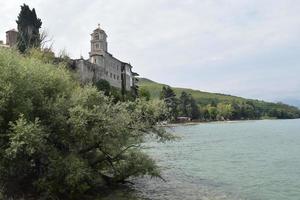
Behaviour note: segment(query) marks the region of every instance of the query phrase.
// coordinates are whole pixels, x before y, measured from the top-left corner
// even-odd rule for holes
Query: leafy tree
[[[147,101],[149,101],[151,97],[151,96],[150,92],[146,89],[145,88],[141,88],[139,91],[139,97],[145,99]]]
[[[233,101],[231,105],[232,105],[232,110],[233,108],[232,115],[232,119],[235,120],[241,119],[241,106],[238,102],[234,101]]]
[[[198,119],[200,116],[200,111],[198,106],[194,98],[189,94],[183,91],[179,99],[180,103],[178,107],[180,115],[182,116],[189,117],[193,119]]]
[[[207,107],[206,107],[202,109],[202,120],[209,121],[210,119],[210,114]]]
[[[181,116],[190,117],[191,115],[192,107],[191,109],[190,99],[190,95],[189,95],[185,92],[184,91],[180,94],[182,95],[179,97],[180,104],[179,105],[179,113]]]
[[[217,118],[219,120],[226,120],[231,119],[232,114],[233,110],[231,104],[219,103],[217,106],[217,113],[218,111]]]
[[[127,99],[129,95],[129,99],[132,100],[136,100],[138,96],[139,86],[136,84],[135,84],[131,87],[131,91],[130,89],[129,93],[127,92],[128,93],[127,97]],[[126,90],[125,92],[125,96],[126,96]]]
[[[213,107],[217,107],[217,101],[219,100],[215,99],[212,99],[211,103],[209,104]]]
[[[110,95],[111,87],[109,82],[103,79],[100,80],[95,83],[96,88],[100,91],[103,91],[106,96],[109,96]]]
[[[73,79],[71,74],[64,68],[45,63],[34,58],[24,57],[10,50],[0,48],[0,183],[4,199],[17,199],[21,198],[29,199],[87,199],[83,196],[92,192],[103,193],[102,188],[117,184],[124,183],[130,177],[147,175],[155,177],[160,177],[159,169],[153,160],[143,150],[143,143],[146,137],[152,136],[160,141],[170,140],[174,137],[166,132],[163,128],[155,125],[162,120],[166,120],[167,110],[163,101],[150,101],[138,100],[134,102],[122,102],[114,103],[112,99],[99,92],[96,88],[90,85],[82,86]]]
[[[164,101],[167,107],[171,117],[174,121],[177,118],[178,114],[177,108],[178,104],[178,99],[176,98],[176,94],[174,92],[171,87],[167,86],[163,86],[162,90],[160,94],[160,99]]]
[[[216,107],[209,105],[207,106],[207,110],[209,114],[209,119],[212,120],[217,120],[217,117],[218,111]]]
[[[45,63],[47,63],[51,64],[55,63],[56,60],[55,55],[52,51],[51,49],[35,49],[34,48],[30,49],[30,50],[26,52],[27,56],[32,57],[30,58],[35,58]]]
[[[194,119],[199,119],[200,117],[200,110],[197,103],[196,103],[195,99],[191,96],[190,98],[191,110],[191,118]]]
[[[18,28],[18,41],[17,46],[20,52],[24,53],[27,49],[34,48],[39,48],[41,44],[41,40],[39,30],[41,28],[42,22],[37,16],[34,8],[31,10],[28,5],[24,4],[21,6],[21,10],[18,16],[17,22]]]

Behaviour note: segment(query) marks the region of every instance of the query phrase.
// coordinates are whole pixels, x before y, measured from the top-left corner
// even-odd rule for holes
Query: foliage
[[[180,96],[179,100],[180,102],[179,109],[179,113],[181,116],[185,116],[187,117],[191,116],[191,113],[192,109],[190,103],[190,95],[189,95],[185,92],[183,91]]]
[[[120,101],[124,102],[125,101],[135,101],[136,99],[136,97],[133,91],[124,91],[121,89],[111,86],[109,82],[103,79],[101,79],[95,83],[95,87],[100,91],[104,92],[104,96],[105,95],[112,98],[114,103],[116,103]],[[146,98],[147,101],[150,100],[150,95],[149,98]],[[144,95],[143,93],[142,96]],[[145,95],[147,95],[146,93]]]
[[[189,101],[189,102],[191,109],[191,113],[190,117],[193,119],[199,119],[200,117],[201,116],[199,107],[195,100],[191,95]]]
[[[21,6],[21,10],[18,16],[17,22],[18,26],[18,41],[17,46],[20,52],[24,53],[27,49],[34,48],[39,48],[41,45],[41,40],[39,30],[41,28],[42,22],[37,16],[34,8],[31,10],[28,5],[24,4]]]
[[[149,90],[153,99],[165,99],[161,97],[167,87],[172,91],[172,95],[176,100],[176,96],[181,96],[181,101],[176,106],[176,111],[177,112],[172,111],[172,115],[175,119],[178,114],[175,114],[176,112],[184,116],[193,116],[192,118],[206,121],[223,120],[232,120],[251,119],[272,118],[285,119],[300,118],[300,111],[298,108],[280,103],[272,103],[227,95],[204,92],[196,90],[181,88],[172,88],[166,85],[154,82],[148,79],[141,78],[139,81],[139,88]],[[195,111],[192,115],[191,110]]]
[[[227,120],[231,119],[233,111],[232,105],[230,104],[219,103],[217,106],[217,120]]]
[[[96,88],[100,91],[103,91],[106,96],[109,96],[110,95],[111,87],[109,82],[103,79],[100,80],[95,83]]]
[[[183,91],[180,96],[177,100],[176,95],[170,86],[163,86],[160,97],[160,99],[164,100],[165,103],[168,109],[170,115],[170,119],[175,120],[176,120],[178,116],[185,117],[189,117],[193,119],[197,119],[200,117],[200,113],[199,108],[194,99],[192,96]]]
[[[29,49],[26,53],[26,56],[33,58],[35,58],[45,63],[51,64],[55,63],[56,57],[55,59],[55,54],[49,49],[42,49],[44,50],[39,49],[31,48],[33,49]]]
[[[138,91],[139,93],[139,97],[145,99],[147,101],[149,101],[151,97],[150,92],[144,88],[142,88]]]
[[[177,107],[179,102],[177,98],[176,99],[176,94],[174,92],[171,87],[167,86],[168,87],[163,86],[160,95],[160,99],[164,101],[167,107],[170,114],[170,119],[174,120],[176,119],[178,115],[178,111]]]
[[[172,135],[166,133],[162,127],[156,125],[167,117],[167,109],[164,102],[158,100],[146,101],[140,99],[134,102],[113,102],[112,98],[106,96],[91,85],[82,87],[73,79],[68,71],[62,67],[49,64],[29,56],[24,57],[11,50],[0,49],[0,184],[1,190],[6,199],[30,196],[36,199],[84,199],[83,195],[96,190],[101,193],[103,188],[113,184],[124,183],[129,177],[147,175],[159,177],[159,170],[154,161],[142,151],[145,138],[151,136],[162,142],[172,139]]]

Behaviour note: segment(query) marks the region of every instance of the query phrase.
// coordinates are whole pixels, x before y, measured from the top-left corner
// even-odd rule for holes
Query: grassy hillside
[[[172,87],[172,88],[178,97],[180,95],[182,91],[184,91],[191,95],[196,99],[197,103],[201,105],[205,105],[211,103],[212,101],[216,101],[216,103],[223,102],[230,102],[234,100],[237,101],[242,101],[246,100],[246,99],[239,97],[215,93],[204,92],[202,91],[185,88],[180,88]],[[139,87],[147,89],[150,93],[152,98],[159,98],[162,87],[167,85],[155,82],[151,80],[144,78],[140,78],[139,81]]]
[[[180,88],[172,87],[178,98],[183,90],[184,91],[189,94],[191,94],[196,101],[199,106],[202,107],[212,103],[218,104],[219,103],[229,103],[229,104],[234,102],[239,103],[247,103],[245,102],[252,104],[257,108],[264,111],[268,112],[273,109],[274,110],[281,110],[288,111],[294,113],[296,113],[296,115],[300,116],[300,111],[298,108],[284,104],[280,103],[275,103],[267,102],[259,100],[248,99],[240,97],[223,94],[215,93],[204,92],[202,91],[185,88]],[[167,86],[164,84],[158,83],[148,79],[144,78],[140,78],[139,81],[139,87],[145,89],[149,91],[151,95],[151,98],[159,98],[160,94],[161,91],[163,86]]]

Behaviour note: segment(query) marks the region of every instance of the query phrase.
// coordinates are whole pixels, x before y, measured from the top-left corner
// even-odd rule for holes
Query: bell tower
[[[101,64],[102,58],[107,51],[107,35],[104,30],[101,29],[99,24],[98,23],[98,28],[94,30],[92,34],[91,35],[91,50],[89,54],[90,58],[90,62],[96,64]]]

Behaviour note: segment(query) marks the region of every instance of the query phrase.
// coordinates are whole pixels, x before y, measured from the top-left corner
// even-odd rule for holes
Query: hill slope
[[[176,94],[178,98],[180,96],[181,92],[185,91],[186,93],[191,94],[197,103],[201,107],[206,106],[210,104],[216,104],[221,103],[232,104],[233,102],[241,104],[242,103],[246,103],[254,105],[257,109],[266,112],[270,112],[273,110],[288,112],[295,114],[295,117],[291,117],[293,118],[300,117],[300,110],[296,107],[280,103],[275,103],[267,102],[259,100],[248,99],[240,97],[223,94],[215,93],[204,92],[202,91],[185,88],[181,88],[171,87]],[[140,88],[143,88],[149,91],[151,95],[151,98],[159,98],[162,87],[167,85],[155,82],[151,80],[144,78],[140,78],[138,84]]]
[[[194,97],[198,104],[206,105],[214,101],[217,103],[222,102],[230,102],[234,100],[237,101],[243,101],[247,100],[247,99],[239,97],[228,95],[223,94],[215,93],[204,92],[199,90],[195,90],[187,88],[182,88],[172,87],[172,88],[178,97],[183,91],[184,91],[190,94]],[[160,94],[161,91],[163,86],[167,86],[166,84],[158,83],[146,78],[140,78],[138,83],[139,87],[149,90],[152,98],[159,98]]]

